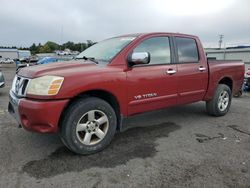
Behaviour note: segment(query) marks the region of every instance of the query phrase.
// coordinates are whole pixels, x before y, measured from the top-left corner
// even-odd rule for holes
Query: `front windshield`
[[[122,49],[132,41],[136,38],[134,37],[115,37],[117,38],[113,38],[102,41],[88,48],[81,53],[76,57],[78,59],[86,57],[87,58],[93,58],[97,61],[100,62],[109,63]]]

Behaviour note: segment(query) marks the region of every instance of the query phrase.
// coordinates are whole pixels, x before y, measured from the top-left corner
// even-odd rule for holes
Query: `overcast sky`
[[[169,32],[177,32],[198,35],[206,47],[218,46],[219,34],[224,34],[224,42],[227,44],[250,44],[250,0],[122,0],[39,0],[1,0],[0,5],[0,46],[10,46],[14,45],[21,46],[29,46],[33,43],[44,43],[49,40],[54,41],[60,44],[69,41],[80,42],[84,42],[89,39],[95,41],[99,41],[112,36],[131,33],[160,31]]]

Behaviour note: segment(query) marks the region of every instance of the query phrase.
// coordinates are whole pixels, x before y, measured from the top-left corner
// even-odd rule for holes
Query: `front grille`
[[[12,88],[12,92],[14,92],[17,96],[22,97],[24,97],[26,94],[27,87],[30,80],[27,78],[16,75],[13,81]]]

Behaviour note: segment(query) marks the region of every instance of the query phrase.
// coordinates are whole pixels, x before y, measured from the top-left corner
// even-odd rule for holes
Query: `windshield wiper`
[[[75,59],[80,59],[89,60],[97,64],[99,64],[99,62],[93,57],[88,57],[84,56],[82,57],[78,57]]]

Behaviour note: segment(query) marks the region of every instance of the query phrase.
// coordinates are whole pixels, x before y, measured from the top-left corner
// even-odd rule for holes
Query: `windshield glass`
[[[87,58],[93,58],[97,61],[100,62],[109,63],[122,49],[132,41],[136,38],[134,37],[116,37],[118,38],[113,38],[102,41],[88,48],[81,53],[76,57],[77,59],[86,57]]]

